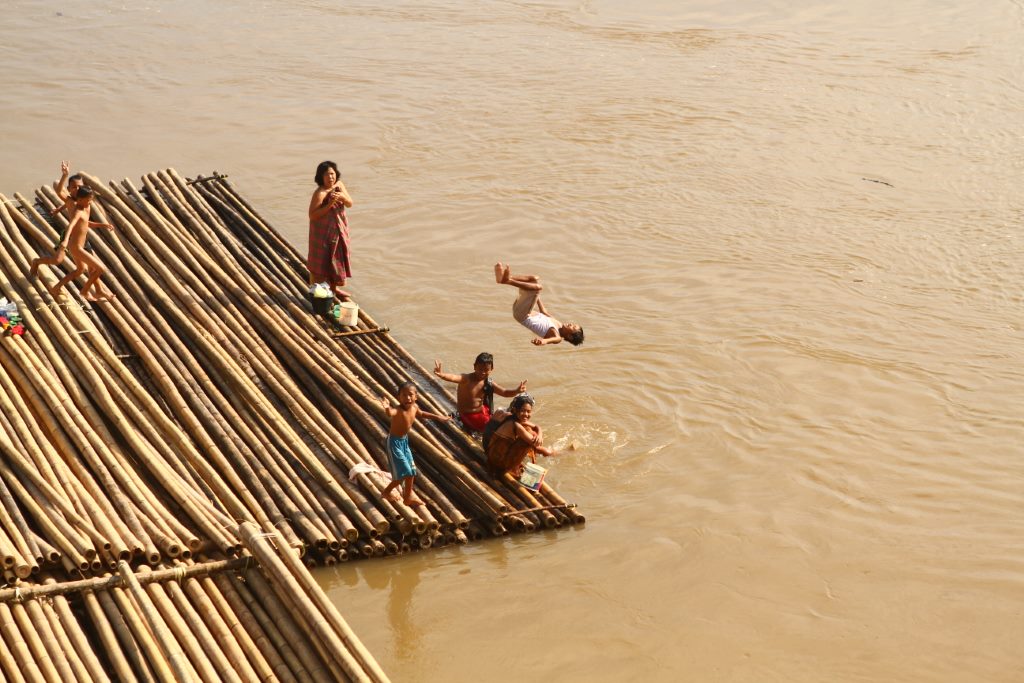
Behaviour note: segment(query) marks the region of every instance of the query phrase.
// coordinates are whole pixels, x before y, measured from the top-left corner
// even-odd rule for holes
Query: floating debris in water
[[[862,178],[862,180],[866,181],[885,185],[890,187],[894,187],[892,184],[882,180],[867,178]]]

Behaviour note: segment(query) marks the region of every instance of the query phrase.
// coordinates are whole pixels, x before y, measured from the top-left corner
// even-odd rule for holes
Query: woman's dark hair
[[[90,197],[94,196],[94,191],[87,186],[83,185],[76,191],[75,199],[81,199],[86,197]]]
[[[332,169],[336,172],[336,177],[340,178],[340,173],[336,164],[332,161],[323,161],[318,165],[315,176],[315,181],[318,186],[323,186],[323,177],[328,169]]]
[[[502,420],[493,419],[488,422],[483,432],[482,444],[485,452],[488,450],[491,439],[493,435],[500,427],[508,422],[516,419],[516,415],[521,408],[526,405],[535,405],[535,401],[529,394],[524,392],[514,397],[510,403],[508,410],[510,414],[506,415]]]
[[[564,339],[575,346],[578,346],[582,344],[584,340],[584,334],[581,326],[579,329],[572,332],[564,336]]]
[[[526,405],[535,406],[535,401],[529,394],[524,392],[514,397],[510,403],[509,408],[509,412],[517,413],[520,409]]]

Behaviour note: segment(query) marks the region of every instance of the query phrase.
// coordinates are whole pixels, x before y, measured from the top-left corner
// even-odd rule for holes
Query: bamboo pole
[[[304,670],[308,672],[311,679],[317,683],[328,683],[334,679],[329,673],[324,660],[317,652],[315,647],[308,639],[295,621],[294,612],[283,604],[262,573],[249,569],[243,572],[251,599],[265,609],[273,624],[279,628],[282,636],[294,651],[294,656],[300,664],[291,668],[297,675]]]
[[[218,640],[209,629],[196,607],[185,593],[180,582],[170,581],[164,586],[174,606],[184,621],[195,634],[196,639],[202,648],[205,656],[214,668],[221,680],[231,683],[241,683],[243,679],[236,670],[221,647]]]
[[[272,647],[264,650],[257,645],[257,640],[263,643],[268,643],[259,626],[241,604],[241,611],[234,610],[213,579],[208,575],[197,579],[208,598],[235,639],[246,660],[256,673],[260,680],[272,680],[280,675],[279,667],[283,666],[283,661]],[[283,680],[294,681],[294,678],[289,675]]]
[[[76,680],[76,676],[63,643],[59,642],[50,622],[38,601],[28,601],[13,608],[17,617],[17,608],[23,606],[26,619],[34,636],[33,640],[40,641],[60,681]]]
[[[23,675],[15,657],[7,645],[4,639],[0,636],[0,672],[12,683],[26,683],[26,679]]]
[[[46,633],[40,634],[37,627],[32,621],[24,604],[14,604],[9,607],[10,612],[17,627],[24,636],[29,636],[25,640],[32,657],[42,675],[43,679],[49,683],[61,683],[62,674],[50,654],[48,648],[48,637]]]
[[[309,604],[302,600],[295,605],[314,632],[338,656],[338,660],[347,675],[355,681],[387,681],[386,675],[319,589],[307,590],[310,584],[316,586],[301,562],[286,551],[279,557],[264,537],[260,535],[255,526],[245,522],[238,528],[238,535],[268,574],[292,595],[304,595],[312,598]]]
[[[55,595],[50,599],[54,609],[72,646],[90,677],[97,682],[107,680],[101,664],[84,633],[77,619],[72,612],[67,600],[63,595]],[[44,581],[44,585],[57,585],[56,579],[49,577]]]
[[[104,607],[95,593],[87,590],[83,595],[83,600],[93,628],[97,634],[103,647],[101,651],[109,659],[110,667],[118,680],[126,681],[135,680],[136,678],[122,643],[119,639],[117,630],[112,625]]]
[[[162,678],[173,671],[173,678],[166,679],[189,683],[194,680],[194,670],[189,664],[184,652],[148,595],[139,583],[127,562],[121,561],[118,565],[118,570],[123,582],[138,605],[149,631],[153,634],[163,657],[152,657]],[[164,660],[170,668],[166,669]]]
[[[16,621],[12,607],[5,604],[0,604],[0,632],[9,647],[16,664],[16,670],[24,674],[25,678],[31,683],[47,683],[50,679],[45,677],[36,658],[35,654],[26,641]]]
[[[204,624],[212,635],[212,641],[220,647],[230,665],[242,680],[261,680],[253,666],[248,660],[245,653],[239,643],[233,636],[230,629],[205,591],[198,578],[193,577],[184,581],[182,585],[183,590],[201,617]]]
[[[166,624],[190,665],[197,678],[204,681],[214,681],[220,678],[215,668],[200,645],[198,640],[181,613],[177,610],[160,583],[151,581],[145,585],[145,591],[161,617]],[[143,565],[139,567],[139,576],[145,576],[152,571],[150,567]],[[191,672],[187,672],[187,676],[191,676]]]
[[[131,664],[134,675],[127,680],[141,679],[149,682],[166,681],[171,673],[170,669],[146,628],[145,624],[139,617],[133,604],[120,588],[98,593],[97,597],[112,627],[117,634],[120,645]]]
[[[55,606],[44,602],[40,607],[47,621],[56,641],[60,646],[70,668],[71,674],[70,680],[79,681],[83,683],[93,683],[94,677],[82,659],[73,644],[71,635],[66,628]],[[79,624],[75,621],[68,623],[68,628],[77,628]]]

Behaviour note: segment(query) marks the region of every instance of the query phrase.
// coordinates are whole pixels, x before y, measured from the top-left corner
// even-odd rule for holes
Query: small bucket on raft
[[[359,307],[355,302],[347,301],[335,305],[332,312],[335,319],[336,324],[340,326],[350,327],[358,325],[358,317]]]
[[[545,468],[533,463],[527,463],[518,481],[525,487],[536,492],[540,489],[547,471]]]
[[[329,286],[325,283],[318,283],[310,287],[308,294],[314,313],[321,316],[328,316],[331,312],[334,295]]]

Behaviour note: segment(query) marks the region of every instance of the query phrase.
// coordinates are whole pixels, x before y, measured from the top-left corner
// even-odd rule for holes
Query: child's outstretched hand
[[[62,161],[61,164],[61,170],[62,174],[66,174],[69,173],[70,169],[70,161]]]
[[[380,403],[382,407],[386,410],[390,407],[390,399],[387,397],[382,395],[380,398]]]
[[[434,374],[439,376],[442,372],[442,364],[440,360],[435,359],[434,364]]]
[[[519,385],[517,389],[517,393],[522,393],[526,391],[526,388],[527,380],[522,380],[519,384]]]
[[[544,344],[544,340],[540,338],[536,337],[531,340],[532,344],[536,346],[543,346]]]

